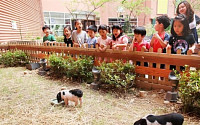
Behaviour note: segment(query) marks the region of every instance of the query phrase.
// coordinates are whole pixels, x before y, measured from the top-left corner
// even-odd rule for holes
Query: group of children
[[[97,31],[97,27],[93,25],[92,25],[87,28],[87,32],[82,30],[83,24],[82,26],[81,20],[77,20],[75,23],[76,31],[75,29],[72,33],[70,26],[65,27],[63,31],[64,31],[64,42],[69,46],[70,44],[75,47],[86,47],[87,44],[89,49],[91,47],[95,48],[98,46],[99,51],[105,51],[109,46],[111,50],[112,49],[117,49],[133,51],[134,48],[136,48],[136,51],[141,51],[142,47],[145,51],[149,51],[150,47],[154,48],[153,49],[153,52],[158,52],[158,49],[161,48],[162,52],[166,52],[166,49],[171,49],[172,54],[175,54],[178,49],[181,49],[181,54],[186,54],[188,49],[194,52],[194,46],[195,40],[193,34],[190,32],[189,25],[188,21],[184,14],[179,14],[174,18],[171,29],[171,37],[167,32],[166,34],[165,30],[170,24],[170,20],[168,16],[167,15],[163,15],[156,18],[156,22],[154,27],[156,31],[155,35],[154,33],[150,42],[145,41],[144,38],[146,34],[146,29],[143,27],[136,27],[134,31],[134,35],[133,40],[129,48],[127,48],[128,42],[128,37],[124,35],[122,29],[120,25],[113,25],[112,28],[112,38],[108,36],[107,35],[108,31],[108,27],[105,25],[100,25]],[[51,35],[49,33],[49,28],[42,28],[46,35],[43,37],[44,42],[55,41],[55,38]],[[98,30],[98,32],[100,36],[99,38],[95,37]]]
[[[108,47],[115,49],[121,48],[121,49],[125,50],[128,43],[128,38],[124,36],[123,37],[123,32],[121,27],[118,25],[114,25],[112,28],[112,30],[113,34],[111,39],[108,35],[107,37],[108,30],[108,26],[104,25],[100,25],[98,28],[98,32],[100,35],[100,37],[98,39],[96,36],[97,31],[97,27],[93,25],[92,25],[87,28],[87,32],[82,30],[83,24],[82,26],[81,20],[76,20],[75,24],[76,30],[73,31],[71,37],[71,39],[74,45],[74,47],[86,47],[87,44],[89,49],[90,47],[96,48],[96,44],[97,45],[99,50],[101,51],[105,51]]]

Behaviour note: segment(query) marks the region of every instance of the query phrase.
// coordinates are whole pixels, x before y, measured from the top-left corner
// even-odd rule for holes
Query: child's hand
[[[168,44],[166,48],[167,50],[172,48],[171,45]]]
[[[74,47],[79,47],[79,44],[78,43],[74,43]]]
[[[146,46],[142,46],[141,50],[145,50],[143,51],[146,52],[149,50],[145,48],[147,47]]]
[[[191,47],[191,49],[190,47],[188,51],[190,51],[190,53],[194,53],[194,48]]]
[[[117,44],[114,44],[112,47],[114,50],[117,46]]]
[[[45,43],[49,43],[51,41],[46,40],[48,41],[43,42]]]
[[[88,43],[84,43],[83,45],[82,43],[83,48],[88,48]],[[92,46],[92,48],[93,48],[93,47]]]
[[[102,43],[100,46],[100,48],[104,48],[105,47]]]
[[[160,39],[160,35],[159,37],[158,33],[156,33],[152,36],[155,37],[153,38]]]
[[[106,47],[103,48],[99,47],[99,51],[103,52],[106,51]]]

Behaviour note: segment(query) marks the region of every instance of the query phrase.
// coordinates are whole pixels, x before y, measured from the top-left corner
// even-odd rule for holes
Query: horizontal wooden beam
[[[181,66],[188,65],[192,67],[197,67],[199,70],[200,66],[200,56],[198,55],[190,55],[170,54],[163,53],[145,52],[140,52],[136,51],[132,52],[126,51],[116,51],[108,50],[104,52],[101,52],[97,50],[99,49],[87,48],[77,48],[73,47],[57,46],[45,46],[27,45],[9,45],[9,48],[12,49],[20,49],[24,50],[41,51],[50,52],[61,53],[65,53],[81,55],[85,55],[99,57],[104,57],[108,58],[117,59],[129,60],[146,62],[164,64]]]

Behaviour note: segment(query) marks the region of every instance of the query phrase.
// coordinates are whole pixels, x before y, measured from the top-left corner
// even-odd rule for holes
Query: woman
[[[197,24],[199,24],[200,22],[199,17],[196,15],[195,15],[193,10],[190,4],[186,1],[183,1],[179,3],[177,7],[176,13],[178,14],[176,15],[180,14],[184,14],[186,16],[189,23],[189,26],[194,36],[196,43],[198,43],[198,37],[196,28]]]

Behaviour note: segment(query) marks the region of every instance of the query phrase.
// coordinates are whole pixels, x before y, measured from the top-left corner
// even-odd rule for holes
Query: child
[[[133,51],[133,48],[136,47],[136,51],[141,51],[141,50],[143,47],[145,51],[148,51],[150,47],[150,44],[146,41],[144,41],[144,38],[146,34],[146,29],[143,27],[136,27],[134,31],[134,36],[132,44],[130,46],[129,51]],[[147,66],[148,68],[148,63],[146,62],[144,62],[144,66]],[[136,61],[136,65],[139,65],[140,67],[140,62]]]
[[[93,25],[92,25],[88,27],[88,33],[89,37],[87,41],[88,45],[88,49],[89,47],[90,49],[93,44],[93,48],[96,48],[97,37],[96,39],[95,35],[97,31],[97,27]]]
[[[131,45],[130,46],[129,51],[133,51],[133,48],[136,47],[136,51],[141,51],[141,50],[143,47],[145,51],[148,51],[150,47],[150,44],[146,41],[144,41],[144,38],[146,34],[146,29],[143,27],[136,27],[136,29],[134,31],[134,37]]]
[[[49,43],[50,42],[55,43],[56,41],[55,37],[51,34],[50,33],[50,27],[46,26],[45,26],[43,27],[42,28],[42,29],[45,34],[45,36],[43,38],[43,42],[45,43]]]
[[[195,47],[195,40],[193,35],[190,30],[189,25],[189,23],[185,15],[183,14],[179,14],[179,15],[175,17],[173,22],[172,25],[171,32],[172,36],[170,38],[168,47],[171,48],[171,53],[176,54],[176,51],[179,49],[181,49],[181,53],[183,54],[187,54],[187,50],[193,51],[192,52],[193,54]]]
[[[65,26],[63,30],[64,34],[64,41],[66,45],[67,43],[67,47],[72,46],[73,46],[73,43],[71,37],[71,27],[69,26]]]
[[[87,42],[87,33],[86,32],[82,30],[83,24],[82,26],[81,20],[76,20],[75,23],[76,31],[75,29],[72,33],[72,40],[75,47],[83,47],[81,46],[86,47],[84,45],[86,44],[83,44]]]
[[[164,47],[165,48],[166,48],[169,41],[169,36],[170,38],[169,34],[166,33],[165,30],[170,24],[170,20],[168,16],[167,15],[163,15],[156,18],[156,23],[154,27],[157,32],[157,33],[154,34],[151,40],[150,44],[153,48],[153,52],[157,52],[159,48],[161,48],[163,52]]]
[[[111,38],[107,36],[108,30],[107,31],[107,26],[105,25],[100,25],[98,29],[98,31],[100,35],[100,36],[97,40],[98,47],[99,51],[103,52],[106,51],[107,47],[111,44]]]
[[[117,49],[121,48],[122,50],[126,50],[126,49],[128,42],[128,38],[127,37],[122,35],[123,33],[121,26],[117,25],[113,25],[112,30],[112,42],[111,40],[112,49]]]

